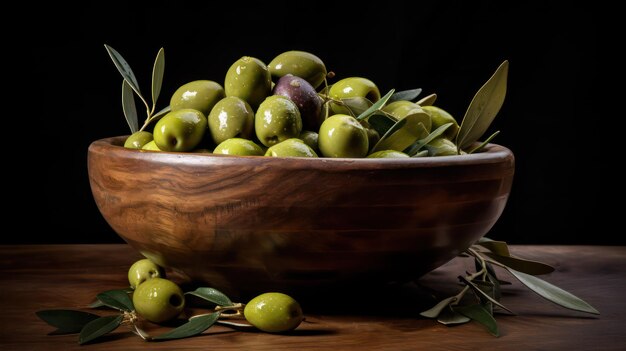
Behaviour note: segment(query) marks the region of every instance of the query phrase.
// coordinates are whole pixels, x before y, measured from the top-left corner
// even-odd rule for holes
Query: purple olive
[[[288,74],[282,77],[277,81],[273,91],[273,95],[280,95],[288,98],[296,104],[301,115],[304,129],[317,131],[322,123],[320,115],[321,115],[322,100],[317,94],[312,85],[302,78]]]

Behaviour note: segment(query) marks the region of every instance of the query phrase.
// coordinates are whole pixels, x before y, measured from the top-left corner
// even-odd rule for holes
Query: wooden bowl
[[[122,148],[124,136],[95,141],[90,145],[88,155],[89,178],[94,198],[104,218],[126,242],[159,264],[182,272],[194,280],[232,294],[320,289],[336,285],[353,286],[415,279],[452,259],[489,231],[503,211],[510,191],[514,172],[514,157],[510,149],[490,143],[483,153],[457,156],[403,159],[360,159],[237,157],[207,154],[152,152]]]

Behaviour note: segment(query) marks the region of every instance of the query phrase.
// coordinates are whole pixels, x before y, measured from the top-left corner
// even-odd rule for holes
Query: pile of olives
[[[179,286],[171,280],[166,279],[165,272],[162,268],[149,259],[143,259],[133,263],[128,272],[128,279],[133,293],[132,300],[136,313],[149,321],[157,323],[162,323],[173,319],[180,315],[185,306],[185,296]],[[285,332],[295,329],[303,321],[303,312],[298,302],[286,294],[275,292],[268,292],[255,297],[246,304],[236,304],[238,309],[242,309],[243,317],[253,326],[265,332]]]
[[[319,57],[304,51],[288,51],[277,56],[267,65],[257,58],[245,56],[233,63],[226,73],[223,86],[212,80],[196,80],[183,85],[175,91],[170,100],[171,111],[162,117],[153,127],[153,132],[145,131],[134,132],[123,145],[128,148],[159,151],[190,152],[211,152],[218,154],[245,156],[361,158],[389,158],[410,157],[404,150],[372,150],[382,135],[366,121],[355,118],[357,114],[347,101],[365,102],[367,107],[381,99],[380,91],[374,82],[362,77],[350,77],[342,79],[329,86],[327,78],[333,76]],[[457,154],[457,149],[452,141],[459,129],[458,123],[448,112],[435,106],[425,106],[406,100],[397,100],[384,106],[381,111],[393,121],[398,121],[412,114],[419,113],[423,116],[421,122],[427,133],[445,124],[453,124],[439,137],[430,141],[426,148],[429,156]]]

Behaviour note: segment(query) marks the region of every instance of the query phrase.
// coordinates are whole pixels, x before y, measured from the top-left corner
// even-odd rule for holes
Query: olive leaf
[[[101,336],[109,333],[119,327],[122,322],[124,315],[118,315],[116,316],[111,316],[101,317],[90,322],[83,327],[80,333],[79,338],[79,344],[84,344],[97,338]]]
[[[103,303],[104,305],[121,311],[125,311],[130,312],[134,310],[134,306],[126,290],[122,289],[123,290],[111,290],[100,293],[97,295],[97,299]]]
[[[486,131],[499,111],[503,104],[506,93],[507,87],[508,66],[510,65],[506,59],[498,68],[492,76],[478,91],[472,100],[466,112],[462,122],[455,142],[458,146],[459,150],[463,150],[470,146],[480,138]]]
[[[421,106],[429,106],[433,105],[437,98],[437,94],[433,93],[423,98],[415,103]]]
[[[219,306],[230,306],[234,303],[224,294],[216,289],[208,287],[200,287],[195,290],[190,292],[186,292],[185,295],[189,295],[196,296],[207,301],[214,303]]]
[[[418,152],[414,155],[410,157],[413,157],[415,158],[420,157],[424,157],[428,156],[428,150],[423,150]]]
[[[528,274],[537,275],[548,274],[554,271],[554,267],[547,264],[541,262],[523,259],[516,257],[512,257],[502,256],[489,252],[482,252],[483,255],[487,256],[486,260],[495,264],[502,266],[508,267]]]
[[[138,121],[138,117],[134,98],[134,94],[132,89],[126,80],[123,80],[122,85],[122,104],[124,115],[132,133],[137,132],[139,128]]]
[[[397,121],[393,119],[385,113],[381,112],[379,113],[375,113],[370,116],[367,120],[371,128],[377,131],[381,136],[387,133],[387,132]]]
[[[210,328],[218,319],[221,313],[217,312],[191,317],[188,322],[170,331],[152,338],[155,341],[161,341],[184,338],[198,335]]]
[[[457,301],[457,296],[452,296],[442,300],[433,307],[428,310],[421,312],[420,315],[424,317],[431,318],[436,318],[442,311],[445,308],[452,303]]]
[[[371,153],[384,150],[390,150],[403,151],[421,137],[423,132],[423,121],[429,117],[425,112],[418,112],[407,116],[394,124],[381,138],[372,149]],[[419,125],[422,125],[421,129]]]
[[[463,324],[467,323],[471,321],[471,319],[455,311],[449,306],[445,306],[445,307],[438,316],[437,321],[442,324],[447,326],[451,326]]]
[[[497,324],[495,320],[491,314],[482,306],[478,304],[466,306],[453,306],[453,311],[457,312],[485,326],[491,334],[495,336],[499,336],[499,332]]]
[[[392,89],[390,91],[366,110],[357,117],[357,120],[362,120],[367,118],[377,110],[378,110],[385,106],[385,105],[396,90]]]
[[[498,135],[499,135],[500,131],[496,131],[483,142],[475,148],[469,151],[468,153],[470,154],[475,153],[480,151]]]
[[[165,60],[164,55],[164,50],[162,47],[157,54],[154,64],[153,68],[152,77],[152,90],[151,88],[152,95],[153,109],[156,104],[158,97],[159,97],[162,85],[164,73]]]
[[[404,151],[410,156],[415,156],[422,148],[433,140],[442,135],[447,129],[453,125],[453,123],[447,123],[437,128],[426,137],[418,140],[408,148]]]
[[[105,48],[114,64],[122,76],[128,83],[131,87],[139,96],[143,98],[141,94],[137,80],[130,66],[124,58],[114,49],[108,45],[104,44]]]
[[[508,267],[504,267],[523,284],[540,296],[558,305],[572,310],[594,314],[600,314],[600,312],[583,300],[572,294],[539,278],[520,272]]]
[[[72,310],[43,310],[35,312],[37,316],[48,324],[58,329],[50,334],[71,334],[80,332],[85,325],[99,317],[99,316],[91,313]]]
[[[395,92],[390,98],[388,102],[390,103],[396,101],[404,100],[408,101],[412,101],[418,97],[421,94],[422,90],[421,88],[416,88],[418,89],[413,89]]]
[[[495,254],[502,256],[510,257],[510,253],[507,245],[506,242],[500,241],[491,240],[488,240],[484,241],[480,241],[475,244],[483,247],[491,251]]]
[[[479,297],[489,301],[490,302],[494,304],[512,314],[514,314],[513,312],[503,305],[497,301],[495,299],[473,282],[469,280],[462,276],[459,276],[459,279],[464,283],[472,288],[472,289]]]

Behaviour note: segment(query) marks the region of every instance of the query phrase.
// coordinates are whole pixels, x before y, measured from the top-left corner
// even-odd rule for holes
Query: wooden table
[[[496,339],[475,323],[449,328],[418,316],[420,308],[432,304],[431,291],[445,294],[457,291],[456,277],[472,267],[471,260],[459,258],[421,278],[418,285],[391,287],[383,292],[365,292],[356,303],[302,303],[307,320],[294,332],[285,336],[238,330],[216,325],[199,337],[158,343],[146,343],[123,327],[93,345],[77,346],[77,335],[48,336],[53,329],[35,316],[37,310],[59,308],[80,309],[90,303],[98,292],[126,286],[126,270],[140,255],[127,245],[50,245],[46,246],[0,246],[0,350],[112,350],[159,350],[163,349],[218,350],[344,349],[353,350],[439,350],[626,350],[626,247],[560,246],[513,246],[512,251],[519,256],[552,264],[557,270],[545,279],[583,298],[602,313],[599,317],[569,311],[546,302],[516,282],[506,289],[502,302],[516,312],[517,316],[496,316],[502,336]],[[97,309],[98,314],[107,313]]]

